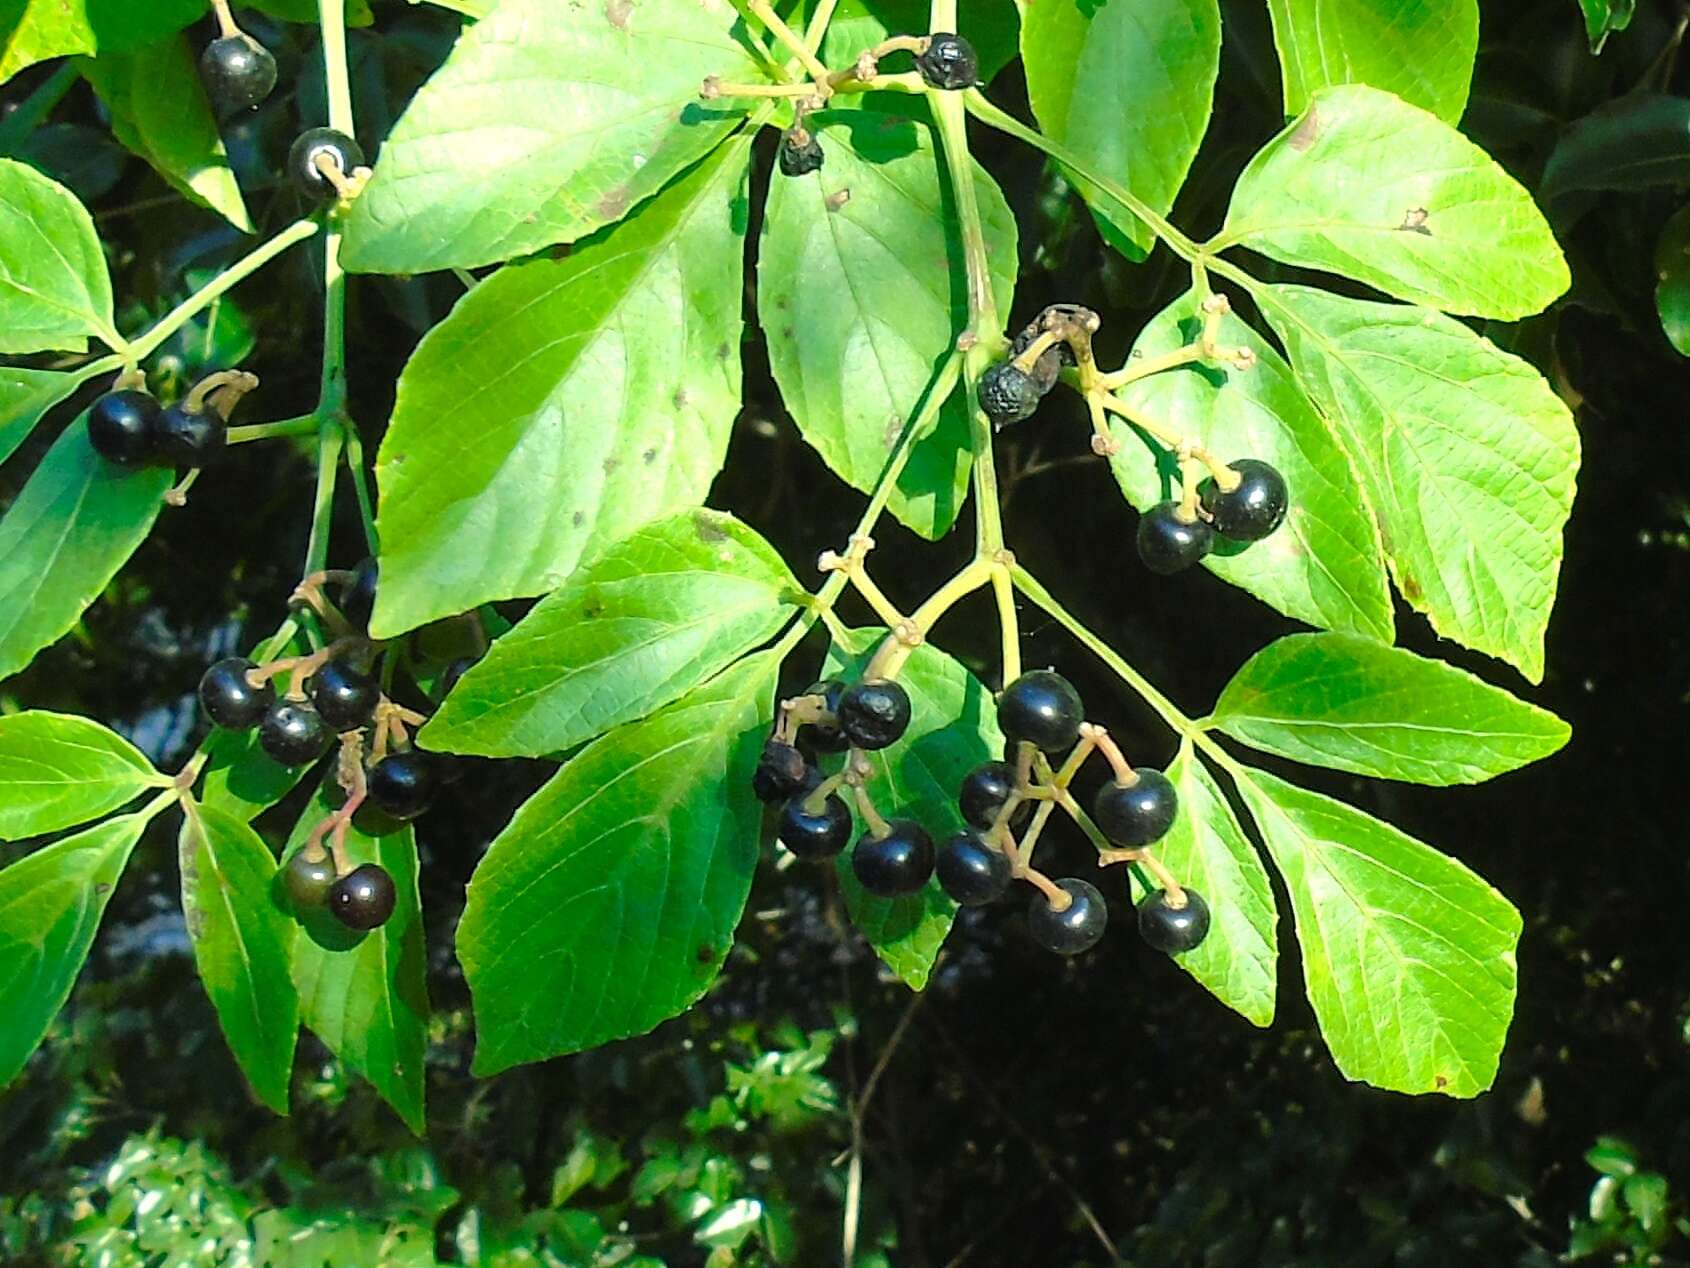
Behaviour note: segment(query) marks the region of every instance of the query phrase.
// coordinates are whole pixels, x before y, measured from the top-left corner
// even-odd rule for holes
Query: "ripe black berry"
[[[208,94],[218,113],[224,115],[255,107],[270,95],[277,81],[277,67],[273,55],[252,37],[242,33],[216,39],[206,46],[200,58],[200,70]]]
[[[806,695],[822,697],[827,711],[836,719],[832,722],[820,722],[807,725],[800,730],[800,742],[815,753],[832,753],[843,752],[850,746],[850,742],[838,725],[837,718],[840,701],[846,686],[842,680],[834,679],[814,684],[806,690]]]
[[[223,453],[226,443],[227,426],[224,420],[212,410],[189,411],[179,403],[163,411],[157,423],[157,460],[166,466],[201,469]]]
[[[786,177],[800,177],[821,169],[825,160],[825,155],[818,138],[806,128],[796,126],[786,130],[782,133],[777,156],[780,170]]]
[[[246,675],[257,667],[251,661],[239,657],[224,659],[214,663],[206,670],[199,683],[198,694],[203,710],[215,725],[232,729],[246,729],[256,725],[266,716],[276,700],[274,685],[268,680],[259,686],[253,686]]]
[[[294,909],[302,915],[324,904],[336,880],[336,874],[332,859],[326,853],[312,861],[302,849],[293,855],[284,867],[284,882]]]
[[[1093,816],[1099,828],[1110,841],[1123,848],[1138,848],[1149,845],[1162,838],[1173,824],[1178,810],[1177,792],[1165,775],[1153,768],[1139,767],[1136,771],[1137,781],[1128,785],[1111,780],[1099,790],[1093,805]]]
[[[827,795],[820,809],[812,813],[806,807],[807,794],[798,794],[789,799],[783,809],[777,835],[782,844],[798,857],[814,859],[834,856],[840,853],[848,842],[852,826],[851,813],[841,798],[835,795]]]
[[[365,155],[354,138],[330,128],[316,128],[301,134],[290,149],[287,161],[287,171],[290,179],[297,189],[309,199],[324,202],[338,198],[338,192],[334,184],[319,171],[316,165],[319,156],[326,156],[335,162],[342,174],[350,176],[355,169],[365,165]]]
[[[363,864],[335,882],[330,890],[328,899],[330,910],[341,923],[353,930],[365,931],[379,927],[391,917],[396,903],[396,891],[392,878],[384,868],[375,864]]]
[[[442,699],[451,693],[466,672],[478,662],[472,657],[463,657],[451,662],[442,673],[437,685],[437,695]]]
[[[1162,575],[1171,575],[1192,566],[1208,554],[1213,544],[1214,532],[1208,523],[1197,517],[1189,521],[1181,517],[1180,503],[1168,500],[1152,508],[1141,516],[1137,532],[1137,550],[1142,561],[1152,572]]]
[[[1066,909],[1056,912],[1042,893],[1035,894],[1028,912],[1029,929],[1035,941],[1048,950],[1064,956],[1074,956],[1090,949],[1103,937],[1107,924],[1107,906],[1101,893],[1087,881],[1075,877],[1056,881],[1057,886],[1070,895],[1072,901]]]
[[[988,904],[1000,898],[1007,890],[1012,878],[1009,860],[1005,854],[988,846],[972,833],[961,833],[953,837],[938,853],[936,869],[940,885],[949,896],[963,905],[976,906]]]
[[[1289,504],[1288,488],[1282,475],[1268,463],[1254,459],[1241,459],[1228,465],[1242,479],[1232,491],[1222,492],[1212,478],[1205,480],[1199,490],[1203,507],[1212,518],[1216,530],[1230,539],[1249,542],[1263,539],[1275,531],[1284,520]]]
[[[313,675],[310,686],[312,702],[323,721],[337,733],[353,730],[368,725],[381,694],[379,686],[373,678],[343,661],[330,660]]]
[[[911,718],[911,704],[907,693],[898,683],[885,679],[868,679],[852,684],[841,693],[837,713],[840,728],[853,746],[867,750],[883,749],[901,738],[907,729]]]
[[[1044,394],[1037,379],[1006,360],[989,368],[981,377],[978,387],[979,403],[996,430],[1025,419],[1034,413]]]
[[[968,41],[953,33],[934,33],[931,37],[929,47],[916,58],[916,65],[925,82],[936,89],[959,90],[973,87],[978,78],[978,60],[974,50]]]
[[[158,429],[161,407],[149,393],[136,390],[120,390],[108,393],[98,399],[89,410],[87,428],[90,444],[100,456],[117,466],[134,467],[146,463],[156,455],[159,441]]]
[[[1187,888],[1183,890],[1186,901],[1183,907],[1170,905],[1166,891],[1158,890],[1146,896],[1138,905],[1138,925],[1141,936],[1151,947],[1169,954],[1178,954],[1195,949],[1206,938],[1212,920],[1206,903],[1197,891]]]
[[[1063,752],[1071,748],[1078,739],[1078,729],[1084,718],[1082,703],[1075,689],[1065,678],[1048,669],[1026,672],[1004,689],[998,703],[998,719],[1001,730],[1011,741],[1029,741],[1047,753]]]
[[[753,789],[759,800],[768,803],[792,796],[804,788],[811,768],[801,752],[796,747],[771,737],[765,744],[752,780]]]
[[[401,822],[416,818],[426,811],[434,798],[440,782],[437,762],[431,755],[412,749],[387,756],[370,769],[367,778],[367,788],[370,801],[392,818]]]
[[[332,742],[332,733],[309,702],[284,699],[270,707],[260,725],[260,744],[263,751],[275,761],[284,766],[300,766],[314,761],[324,754]]]
[[[887,824],[889,830],[885,836],[864,835],[854,847],[851,860],[853,873],[864,890],[877,897],[892,898],[915,892],[923,887],[934,870],[935,854],[932,838],[920,824],[908,819],[894,819]]]
[[[966,776],[959,790],[959,805],[964,821],[983,832],[992,826],[999,811],[1014,790],[1016,780],[1014,768],[1003,762],[988,762],[976,768]]]
[[[379,574],[378,562],[372,557],[366,557],[353,568],[353,579],[341,593],[340,610],[350,623],[358,629],[367,629],[374,605]]]

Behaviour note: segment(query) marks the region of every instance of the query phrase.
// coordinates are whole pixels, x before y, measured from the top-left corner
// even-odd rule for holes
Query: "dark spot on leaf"
[[[1444,1076],[1440,1074],[1435,1076],[1435,1087],[1439,1090],[1446,1088],[1449,1084],[1449,1080]]]
[[[709,544],[725,540],[727,536],[715,516],[706,510],[695,511],[693,518],[698,539]]]
[[[1307,151],[1317,141],[1320,131],[1318,112],[1311,108],[1303,120],[1291,135],[1289,141],[1291,148],[1299,152]]]
[[[572,513],[571,520],[572,526],[579,528],[585,524],[586,518],[584,511],[578,510]]]
[[[609,220],[619,219],[626,213],[631,201],[631,195],[628,188],[625,184],[612,189],[597,200],[594,205],[595,212]]]
[[[634,7],[631,0],[606,0],[605,9],[606,17],[612,25],[622,30],[626,30],[629,17]]]
[[[94,891],[97,896],[103,896],[111,892],[113,885],[108,882],[101,881],[94,884]]]
[[[719,345],[716,354],[717,359],[724,362],[728,360],[731,353],[731,349],[729,344],[725,342]]]
[[[1399,581],[1400,588],[1405,598],[1411,603],[1419,603],[1424,597],[1423,587],[1411,576],[1402,576]]]
[[[672,404],[677,411],[684,410],[689,402],[689,397],[684,386],[677,389],[672,398]]]
[[[613,455],[608,457],[604,460],[602,468],[603,472],[607,477],[614,473],[620,467],[620,459]]]
[[[1429,212],[1424,208],[1411,208],[1405,214],[1403,221],[1398,227],[1399,231],[1414,232],[1428,236],[1432,236],[1432,231],[1428,226]]]
[[[581,617],[588,620],[595,619],[603,615],[604,609],[602,604],[595,602],[591,602],[581,608]]]
[[[699,964],[706,965],[713,963],[717,958],[718,954],[717,949],[707,944],[700,944],[694,954]]]
[[[827,197],[823,203],[829,212],[836,212],[849,202],[851,195],[850,189],[846,187]]]
[[[655,462],[658,455],[658,449],[653,447],[645,450],[642,454],[642,461],[648,466]]]

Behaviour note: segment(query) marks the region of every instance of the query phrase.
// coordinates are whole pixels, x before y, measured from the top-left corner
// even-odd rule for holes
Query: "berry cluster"
[[[101,457],[119,467],[156,466],[197,470],[214,461],[226,447],[228,418],[239,399],[258,385],[257,377],[239,370],[209,375],[182,399],[166,408],[141,387],[121,387],[99,397],[88,412],[87,429],[90,444]]]

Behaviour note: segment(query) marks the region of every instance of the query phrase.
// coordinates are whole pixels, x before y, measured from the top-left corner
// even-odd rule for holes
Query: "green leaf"
[[[1600,54],[1609,34],[1626,29],[1634,15],[1636,0],[1578,0],[1585,19],[1591,54]]]
[[[772,182],[759,252],[758,307],[776,382],[802,433],[838,475],[863,492],[873,491],[905,424],[967,321],[965,268],[956,221],[928,126],[875,111],[814,114],[809,120],[829,158],[816,175]],[[966,397],[958,392],[944,407],[930,434],[915,445],[887,504],[902,522],[931,539],[949,530],[965,498],[971,462]],[[992,178],[976,166],[976,185],[999,310],[1011,307],[1017,262],[1015,219]]]
[[[283,798],[304,776],[306,768],[281,766],[262,751],[257,728],[245,731],[215,730],[207,741],[207,759],[199,797],[203,803],[247,823]]]
[[[299,997],[289,969],[296,924],[276,903],[272,894],[277,872],[275,857],[246,822],[217,808],[198,806],[188,801],[178,842],[184,917],[202,982],[215,1008],[228,1045],[257,1095],[279,1115],[289,1112],[289,1086],[299,1022]]]
[[[798,585],[773,549],[752,530],[723,512],[697,509],[642,528],[581,567],[564,586],[543,600],[466,674],[420,737],[427,747],[490,756],[540,756],[565,752],[613,727],[641,717],[673,701],[775,634],[791,616]]]
[[[1662,229],[1655,253],[1657,280],[1655,297],[1663,331],[1673,346],[1681,355],[1690,356],[1690,205],[1673,214]],[[1,384],[5,372],[0,372]]]
[[[474,1070],[481,1075],[648,1031],[695,1002],[715,979],[731,945],[756,866],[759,808],[747,788],[772,715],[777,659],[765,653],[743,661],[660,713],[614,730],[586,747],[520,808],[477,867],[457,935],[457,951],[472,992],[478,1033]]]
[[[1093,3],[1089,0],[1042,0],[1024,6],[1021,44],[1031,106],[1043,132],[1159,212],[1168,212],[1203,138],[1212,109],[1221,38],[1220,12],[1215,0],[1134,0],[1130,3]],[[1154,240],[1151,231],[1122,206],[1077,175],[1069,173],[1091,206],[1142,258]]]
[[[1240,553],[1208,555],[1204,566],[1284,613],[1315,626],[1355,631],[1388,641],[1393,635],[1393,612],[1380,544],[1353,465],[1324,422],[1315,412],[1280,355],[1240,319],[1224,317],[1218,337],[1223,345],[1250,347],[1258,364],[1244,371],[1194,365],[1152,375],[1127,385],[1118,395],[1140,415],[1180,429],[1226,459],[1247,455],[1268,461],[1285,475],[1293,497],[1285,523],[1272,537]],[[1110,464],[1127,499],[1141,511],[1179,494],[1178,464],[1173,455],[1117,418],[1112,425],[1123,445]],[[1198,337],[1203,326],[1196,295],[1188,294],[1170,305],[1141,331],[1128,364],[1170,352]]]
[[[247,0],[248,6],[286,21],[313,25],[319,21],[320,13],[317,0]],[[374,19],[367,0],[346,0],[346,18],[348,26],[361,27],[369,25]],[[492,0],[482,7],[490,9]]]
[[[397,899],[393,915],[380,928],[361,935],[350,933],[324,911],[296,925],[291,960],[303,1021],[344,1064],[367,1080],[417,1135],[425,1131],[425,1057],[429,1011],[427,992],[427,956],[418,889],[418,863],[413,830],[408,825],[386,836],[373,837],[352,825],[344,844],[352,866],[375,862],[387,870],[395,884]],[[303,845],[306,836],[342,801],[331,774],[302,815],[284,853],[284,862]]]
[[[194,202],[218,212],[244,233],[255,231],[232,170],[193,57],[184,38],[177,36],[125,54],[102,56],[83,65],[83,71],[110,111],[112,132],[124,146],[153,166],[168,182]]]
[[[1514,1007],[1520,916],[1504,897],[1465,866],[1355,808],[1255,770],[1240,770],[1236,781],[1290,894],[1310,1001],[1335,1062],[1346,1077],[1398,1092],[1473,1097],[1491,1086]]]
[[[0,841],[12,841],[57,831],[97,818],[127,803],[146,788],[170,786],[170,778],[156,771],[146,757],[127,740],[102,725],[82,717],[36,710],[0,717]]]
[[[1561,719],[1450,665],[1379,643],[1344,634],[1302,634],[1278,639],[1245,663],[1223,690],[1211,722],[1224,732],[1258,749],[1295,760],[1363,775],[1435,785],[1477,783],[1545,757],[1565,745],[1571,730]]]
[[[559,259],[542,258],[507,267],[476,285],[423,340],[400,378],[394,416],[378,455],[382,580],[372,629],[383,638],[490,600],[554,590],[591,548],[703,499],[720,466],[739,402],[745,168],[750,138],[737,138],[625,222]]]
[[[1278,912],[1266,870],[1217,783],[1186,742],[1166,772],[1178,792],[1180,810],[1171,830],[1156,846],[1156,854],[1178,880],[1204,896],[1212,915],[1211,931],[1197,949],[1173,957],[1174,961],[1220,1000],[1259,1027],[1270,1026],[1275,1015]]]
[[[1544,168],[1541,190],[1545,199],[1580,190],[1633,190],[1690,183],[1690,98],[1650,92],[1634,92],[1604,104],[1568,128],[1559,139]]]
[[[0,464],[24,442],[40,419],[47,411],[73,393],[86,378],[76,372],[64,372],[0,366]]]
[[[1459,121],[1467,101],[1478,45],[1480,8],[1475,0],[1269,0],[1275,43],[1283,73],[1285,114],[1300,115],[1316,91],[1336,84],[1362,83],[1394,93],[1453,125]]]
[[[37,0],[0,0],[0,83],[28,66],[55,57],[78,54],[103,55],[128,51],[180,30],[206,14],[206,0]]]
[[[0,1087],[20,1073],[69,995],[90,948],[108,900],[148,819],[145,815],[133,815],[106,821],[37,851],[0,871],[0,995],[7,1003],[6,1025],[0,1027]]]
[[[1579,457],[1578,436],[1567,408],[1532,365],[1501,351],[1458,321],[1427,310],[1353,300],[1302,286],[1270,286],[1257,290],[1265,314],[1283,341],[1302,383],[1340,435],[1365,474],[1395,581],[1406,598],[1445,636],[1514,663],[1534,683],[1542,677],[1544,632],[1553,602]]]
[[[0,354],[25,354],[45,350],[86,351],[88,334],[96,335],[115,348],[122,342],[112,328],[112,294],[106,263],[89,214],[69,191],[25,163],[0,158]]]
[[[0,679],[26,666],[38,651],[65,633],[144,539],[162,504],[162,496],[173,480],[171,471],[153,468],[124,472],[105,464],[91,449],[82,418],[63,433],[0,521]]]
[[[706,75],[742,82],[761,76],[730,32],[736,16],[728,0],[628,0],[580,6],[561,19],[554,0],[504,0],[485,18],[466,30],[446,63],[417,94],[383,145],[371,183],[357,201],[347,224],[346,264],[356,271],[409,273],[486,264],[577,239],[624,216],[719,142],[743,117],[731,102],[701,102],[698,92]]]
[[[873,757],[876,772],[867,787],[882,815],[917,819],[940,845],[963,825],[956,799],[962,781],[974,767],[999,755],[1004,747],[991,692],[958,661],[928,643],[915,648],[898,677],[911,699],[912,721],[903,739]],[[837,864],[839,880],[852,921],[888,966],[914,990],[924,989],[957,910],[934,878],[917,894],[886,901],[866,894],[857,883],[846,851]],[[830,649],[827,675],[856,674],[872,654],[882,631],[847,631],[848,644]]]
[[[835,8],[820,51],[823,61],[833,68],[853,63],[858,56],[893,35],[923,33],[929,29],[930,5],[924,0],[842,0]],[[959,6],[957,31],[974,46],[979,66],[979,83],[988,84],[1018,53],[1019,18],[1014,0],[976,0],[971,4]],[[905,67],[890,56],[881,64],[884,71],[896,71]],[[836,101],[836,106],[849,106],[848,94],[845,101]]]
[[[1569,273],[1553,234],[1527,192],[1488,155],[1440,119],[1385,92],[1358,84],[1318,91],[1307,110],[1254,157],[1237,182],[1223,231],[1214,247],[1241,244],[1281,262],[1339,273],[1406,300],[1458,313],[1509,320],[1539,312],[1568,288]]]

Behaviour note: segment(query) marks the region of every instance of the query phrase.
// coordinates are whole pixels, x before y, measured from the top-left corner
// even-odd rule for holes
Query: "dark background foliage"
[[[436,1020],[429,1057],[430,1135],[421,1143],[308,1037],[296,1076],[296,1114],[280,1121],[251,1102],[195,978],[176,904],[173,838],[156,825],[128,874],[74,1000],[0,1113],[0,1261],[73,1263],[104,1249],[115,1263],[235,1262],[240,1239],[294,1236],[302,1262],[614,1263],[638,1253],[675,1265],[736,1262],[836,1263],[847,1209],[865,1264],[1543,1265],[1582,1251],[1609,1262],[1690,1263],[1681,1217],[1690,1178],[1690,992],[1681,781],[1690,656],[1683,628],[1690,573],[1690,370],[1664,339],[1652,305],[1654,239],[1684,196],[1672,188],[1566,199],[1549,209],[1574,266],[1574,293],[1543,318],[1486,333],[1535,360],[1578,406],[1585,457],[1540,701],[1573,722],[1573,743],[1553,760],[1477,788],[1426,790],[1329,776],[1329,787],[1474,865],[1525,912],[1519,1007],[1495,1091],[1471,1103],[1403,1098],[1344,1083],[1325,1055],[1288,952],[1274,1029],[1257,1032],[1127,935],[1070,965],[1034,949],[1014,908],[967,914],[927,995],[918,1000],[880,971],[818,873],[764,867],[722,981],[698,1009],[642,1039],[476,1082],[467,993],[449,950],[466,879],[489,838],[544,771],[522,763],[476,763],[420,829]],[[302,558],[311,476],[296,453],[268,444],[241,448],[172,512],[80,628],[6,687],[5,704],[83,712],[119,727],[170,770],[200,738],[190,692],[205,662],[273,627]],[[1201,709],[1241,660],[1287,623],[1205,573],[1152,579],[1128,547],[1133,521],[1104,465],[1085,450],[1085,420],[1053,399],[1038,419],[1000,440],[1009,541],[1073,609],[1183,704]],[[1530,186],[1567,124],[1643,82],[1683,93],[1677,11],[1650,4],[1594,58],[1573,0],[1484,6],[1480,67],[1464,127]],[[242,249],[236,235],[94,140],[94,99],[78,87],[54,115],[58,151],[37,156],[91,204],[137,326]],[[1131,267],[1103,247],[1085,212],[1033,153],[983,134],[977,150],[1013,200],[1024,230],[1018,321],[1056,299],[1096,306],[1115,354],[1181,284],[1165,256]],[[861,503],[805,447],[781,410],[761,346],[749,342],[746,406],[713,498],[763,531],[799,569],[850,531]],[[296,252],[170,345],[164,369],[186,380],[240,356],[265,382],[243,410],[248,421],[308,410],[315,385],[316,275],[308,252]],[[1175,218],[1199,232],[1216,225],[1236,169],[1280,123],[1274,55],[1259,4],[1230,3],[1215,120]],[[459,292],[451,278],[359,280],[352,289],[353,409],[373,450],[404,357]],[[275,173],[290,136],[322,113],[312,27],[259,27],[281,56],[284,91],[230,133],[231,150],[265,232],[299,214]],[[451,42],[454,18],[391,2],[353,45],[362,134],[377,138]],[[1057,631],[1033,623],[1026,660],[1059,667],[1137,754],[1162,755],[1168,737]],[[887,523],[875,561],[894,598],[916,598],[965,554],[960,535],[929,547]],[[939,630],[940,643],[983,670],[995,636],[987,611],[965,604]],[[1401,639],[1518,687],[1510,671],[1437,641],[1405,608]],[[0,497],[12,496],[53,428],[0,471]],[[993,87],[999,101],[1024,105],[1013,67]],[[347,504],[336,535],[350,564],[357,523]],[[11,104],[41,79],[38,69],[4,90]]]

